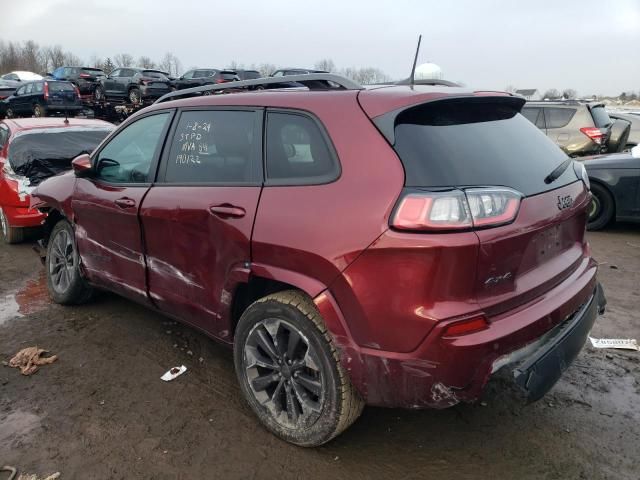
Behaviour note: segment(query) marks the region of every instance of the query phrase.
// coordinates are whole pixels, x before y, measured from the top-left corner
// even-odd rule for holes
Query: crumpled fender
[[[75,187],[76,178],[74,172],[68,172],[63,174],[52,177],[39,184],[31,194],[31,198],[30,207],[40,209],[45,211],[50,210],[57,210],[63,215],[72,221],[75,220],[71,206],[72,195]]]

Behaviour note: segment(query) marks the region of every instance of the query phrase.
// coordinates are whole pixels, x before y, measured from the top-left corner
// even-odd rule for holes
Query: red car
[[[525,100],[505,94],[442,86],[387,86],[365,89],[331,74],[290,77],[295,82],[330,81],[334,89],[254,91],[229,95],[205,95],[155,104],[130,118],[92,154],[74,159],[74,172],[46,180],[34,193],[34,204],[47,213],[47,279],[52,298],[61,305],[87,301],[95,287],[111,290],[184,322],[233,347],[236,370],[243,395],[262,423],[276,435],[299,446],[315,446],[331,440],[357,419],[364,404],[408,408],[442,408],[477,399],[491,375],[507,370],[528,400],[536,400],[549,390],[577,355],[605,302],[584,232],[591,194],[585,172],[519,113]],[[262,79],[227,84],[232,87],[252,86]]]
[[[71,162],[74,157],[83,152],[91,152],[115,127],[111,124],[97,120],[71,119],[67,121],[61,118],[39,118],[35,119],[6,119],[0,122],[0,221],[4,242],[15,243],[22,241],[26,230],[41,226],[45,216],[36,209],[31,209],[29,195],[33,188],[44,179],[62,171],[71,169]]]

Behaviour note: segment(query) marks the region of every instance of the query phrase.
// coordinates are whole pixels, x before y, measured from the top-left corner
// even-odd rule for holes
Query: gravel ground
[[[62,479],[303,478],[307,479],[442,478],[575,479],[638,479],[640,475],[640,352],[597,350],[588,345],[547,397],[535,404],[523,407],[496,385],[490,387],[483,402],[439,411],[413,411],[367,408],[353,427],[328,445],[315,449],[303,449],[286,444],[264,431],[240,398],[230,351],[188,327],[182,326],[116,296],[104,294],[87,306],[67,308],[49,303],[41,267],[29,245],[0,246],[0,360],[7,361],[20,349],[34,344],[58,354],[59,360],[29,377],[22,377],[17,370],[0,366],[0,465],[14,465],[22,472],[44,475],[60,471]],[[609,302],[607,313],[597,321],[593,336],[640,338],[640,292],[640,226],[622,225],[589,236]],[[170,366],[186,364],[188,372],[170,384],[159,378]]]

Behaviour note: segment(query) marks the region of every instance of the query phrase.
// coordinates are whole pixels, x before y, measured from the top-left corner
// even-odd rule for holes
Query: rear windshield
[[[64,127],[60,128],[52,128],[45,131],[29,131],[17,135],[10,144],[9,153],[9,163],[16,174],[28,177],[33,186],[45,179],[62,171],[70,169],[72,159],[83,153],[91,153],[106,136],[111,132],[113,128],[96,127],[92,128],[82,127]]]
[[[48,82],[48,87],[50,92],[74,92],[74,85],[68,82]]]
[[[611,125],[612,122],[608,114],[603,106],[598,106],[591,108],[591,113],[596,127],[601,128],[605,128]]]
[[[157,71],[149,70],[144,70],[141,72],[143,76],[150,78],[160,79],[165,80],[167,77],[162,73]]]
[[[239,75],[239,76],[244,79],[256,79],[261,78],[261,76],[259,72],[255,71],[246,71]]]
[[[396,119],[394,147],[404,165],[406,177],[405,182],[406,187],[501,186],[511,187],[528,196],[557,188],[577,180],[574,170],[570,167],[552,184],[545,184],[544,179],[567,158],[563,152],[518,111],[520,107],[509,98],[501,100],[478,97],[474,99],[456,99],[425,104],[400,113]]]
[[[90,68],[82,68],[82,72],[90,75],[97,76],[106,76],[105,74],[102,70],[98,69]]]

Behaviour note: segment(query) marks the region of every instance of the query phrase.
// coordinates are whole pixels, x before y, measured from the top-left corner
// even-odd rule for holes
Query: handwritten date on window
[[[175,159],[176,165],[200,165],[202,162],[200,157],[209,154],[209,139],[212,122],[207,122],[189,121],[181,132],[177,135],[176,140],[179,145],[179,149]]]

